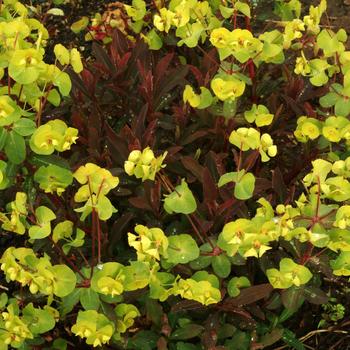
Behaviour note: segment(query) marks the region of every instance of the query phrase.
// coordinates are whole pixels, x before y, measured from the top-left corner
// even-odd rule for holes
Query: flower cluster
[[[78,138],[78,130],[74,128],[67,127],[66,123],[59,119],[55,119],[50,121],[36,129],[32,135],[30,139],[30,146],[33,152],[42,155],[47,155],[51,154],[55,151],[62,152],[70,149],[72,144],[74,144]]]
[[[83,207],[76,209],[76,211],[82,213],[81,220],[83,220],[95,209],[100,219],[105,220],[109,219],[116,210],[106,195],[119,184],[119,178],[111,174],[111,172],[92,163],[88,163],[84,166],[79,167],[73,175],[76,180],[82,185],[76,193],[74,199],[77,203],[86,202]]]
[[[130,176],[134,175],[137,179],[141,178],[143,182],[146,180],[150,180],[154,181],[156,174],[166,165],[162,164],[167,154],[167,152],[156,158],[152,150],[148,147],[147,147],[141,151],[139,150],[135,150],[130,153],[127,161],[125,161],[124,166],[125,172]]]

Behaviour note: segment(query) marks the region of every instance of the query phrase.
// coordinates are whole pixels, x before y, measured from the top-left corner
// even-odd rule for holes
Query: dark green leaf
[[[198,336],[204,329],[204,327],[197,324],[187,324],[187,325],[174,331],[171,335],[171,339],[185,340],[193,338]]]
[[[98,310],[100,303],[99,294],[90,288],[84,288],[80,294],[80,302],[82,306],[83,306],[85,310]]]
[[[23,162],[25,160],[26,154],[26,148],[24,138],[20,135],[14,131],[10,131],[6,140],[5,148],[5,152],[10,161],[15,164],[19,164]]]
[[[296,350],[305,350],[305,348],[302,342],[297,339],[295,333],[287,329],[284,329],[282,340],[288,345],[291,347]]]

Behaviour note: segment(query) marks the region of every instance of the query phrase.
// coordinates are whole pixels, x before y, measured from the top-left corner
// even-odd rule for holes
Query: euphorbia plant
[[[263,32],[252,32],[255,7],[244,1],[155,1],[149,6],[142,0],[136,0],[118,9],[123,21],[123,32],[115,31],[105,48],[94,45],[96,60],[84,69],[78,50],[58,44],[54,47],[55,64],[45,64],[45,47],[49,33],[39,21],[28,17],[27,7],[15,0],[0,3],[1,71],[3,86],[0,90],[0,187],[3,194],[0,218],[4,235],[10,243],[4,248],[0,259],[4,292],[0,297],[0,348],[41,348],[64,349],[74,346],[138,349],[235,349],[239,342],[243,348],[264,348],[280,340],[300,350],[303,346],[285,324],[306,300],[317,304],[327,301],[323,274],[332,279],[350,275],[349,237],[350,160],[348,156],[349,124],[348,96],[350,57],[345,45],[347,38],[344,30],[334,31],[320,23],[327,6],[323,0],[302,17],[300,1],[277,2],[275,11],[281,18],[273,29]],[[312,99],[298,103],[305,84],[310,84]],[[88,20],[71,26],[77,31],[87,26]],[[274,77],[279,87],[269,86]],[[292,108],[283,108],[285,100]]]

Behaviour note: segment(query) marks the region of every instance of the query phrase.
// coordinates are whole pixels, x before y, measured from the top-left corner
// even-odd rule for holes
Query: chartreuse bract
[[[350,159],[349,155],[350,125],[350,52],[346,50],[347,32],[320,25],[327,6],[324,0],[302,15],[300,1],[279,2],[275,13],[281,17],[276,28],[255,34],[250,27],[251,9],[246,1],[210,1],[188,0],[156,1],[154,9],[141,0],[123,6],[130,40],[139,35],[151,50],[159,50],[169,44],[168,39],[183,52],[195,52],[205,47],[216,53],[216,70],[204,79],[189,80],[183,85],[177,117],[191,112],[191,118],[206,117],[209,112],[224,117],[222,123],[228,127],[224,142],[231,158],[226,169],[218,158],[208,158],[208,164],[219,163],[212,191],[219,191],[235,209],[234,215],[214,223],[209,220],[203,226],[198,223],[205,215],[204,205],[196,195],[195,178],[205,177],[192,163],[186,165],[193,170],[193,178],[175,170],[176,177],[170,175],[176,153],[187,144],[183,141],[178,144],[178,133],[171,142],[171,151],[157,151],[163,141],[131,145],[121,167],[115,167],[107,157],[67,159],[77,145],[86,141],[70,123],[44,113],[46,106],[58,107],[69,96],[72,85],[68,70],[80,74],[84,68],[78,50],[58,44],[53,47],[54,64],[45,63],[45,48],[49,39],[48,30],[37,20],[29,17],[28,7],[15,0],[5,0],[0,5],[0,75],[5,84],[0,89],[0,191],[14,190],[9,201],[2,206],[0,216],[2,232],[16,243],[3,250],[0,261],[5,293],[0,295],[0,349],[25,349],[54,340],[54,349],[66,349],[69,342],[62,338],[73,336],[85,346],[127,348],[130,337],[146,319],[145,307],[178,304],[182,300],[198,309],[208,306],[219,310],[254,286],[253,277],[241,275],[237,266],[264,261],[280,248],[288,247],[288,252],[262,265],[260,278],[273,289],[295,291],[312,286],[318,272],[311,263],[319,257],[315,251],[329,254],[331,272],[336,276],[350,276]],[[311,113],[298,113],[293,132],[282,135],[302,147],[313,147],[319,151],[297,180],[300,187],[293,200],[270,203],[270,195],[260,190],[264,188],[259,169],[274,163],[283,151],[278,140],[281,136],[273,127],[280,117],[256,89],[257,71],[268,65],[290,64],[286,55],[292,59],[292,73],[314,88],[323,87],[326,92],[318,101],[320,105]],[[110,230],[118,231],[120,227],[109,222],[113,215],[124,218],[121,225],[128,228],[124,238],[129,250],[127,254],[105,259],[103,245]],[[156,221],[146,214],[147,220],[120,211],[124,201],[117,201],[123,185],[136,184],[138,197],[130,198],[130,203],[136,203],[147,211],[159,198]],[[163,335],[168,336],[169,324],[188,324],[186,318],[161,320]],[[88,26],[88,21],[84,18],[71,27],[77,32]],[[154,201],[149,205],[142,202],[147,190]],[[237,17],[245,19],[247,25],[238,25]],[[225,210],[214,200],[215,210]],[[198,148],[195,160],[200,159],[202,151]],[[253,209],[241,208],[246,201]],[[194,349],[191,345],[177,349]],[[177,64],[185,64],[185,56]],[[132,295],[141,295],[137,301]]]

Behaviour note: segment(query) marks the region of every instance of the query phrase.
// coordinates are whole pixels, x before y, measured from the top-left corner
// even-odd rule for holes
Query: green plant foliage
[[[31,226],[29,229],[28,233],[30,238],[35,239],[41,239],[47,237],[51,232],[51,223],[55,218],[56,220],[56,216],[52,211],[52,210],[44,206],[39,206],[35,211],[36,225]]]
[[[140,178],[144,181],[149,179],[154,181],[155,179],[156,173],[166,166],[162,164],[167,154],[167,152],[160,156],[155,158],[153,151],[148,147],[143,150],[144,151],[136,150],[132,151],[129,155],[128,160],[125,161],[124,166],[125,172],[130,176],[134,175],[136,178]]]
[[[128,235],[128,242],[130,246],[135,248],[137,252],[138,260],[142,261],[147,260],[153,259],[160,260],[160,256],[167,257],[167,253],[169,244],[169,241],[162,230],[158,228],[153,228],[149,229],[142,225],[138,225],[134,228],[137,235],[130,233]],[[189,236],[190,240],[192,238]]]
[[[286,258],[281,260],[280,265],[280,270],[274,269],[268,269],[266,273],[269,280],[271,284],[274,288],[279,288],[283,289],[291,287],[292,285],[299,286],[308,282],[312,278],[312,274],[309,269],[304,266],[296,264],[293,260]]]
[[[65,243],[62,245],[62,249],[66,255],[72,247],[76,247],[75,248],[83,246],[84,242],[85,232],[77,227],[75,238],[73,235],[73,229],[74,225],[72,221],[67,220],[57,224],[53,230],[52,235],[52,239],[55,244],[62,239]]]
[[[29,286],[30,293],[35,294],[39,292],[49,296],[54,294],[60,297],[63,297],[69,294],[74,290],[76,282],[76,277],[73,271],[66,265],[52,265],[47,255],[38,259],[31,248],[17,248],[11,247],[6,250],[1,259],[1,270],[5,273],[7,281],[16,281],[23,286]]]
[[[107,317],[93,310],[89,310],[87,311],[79,311],[76,324],[71,329],[73,333],[82,338],[86,338],[86,343],[95,346],[93,347],[99,346],[108,342],[112,336],[114,331],[114,327],[113,323],[109,321]]]
[[[196,201],[191,191],[188,186],[188,185],[184,179],[182,179],[181,184],[175,187],[174,191],[171,194],[167,195],[164,201],[164,209],[169,213],[173,213],[191,214],[196,210],[197,206]]]
[[[240,293],[240,289],[242,288],[246,288],[250,286],[251,286],[250,282],[248,278],[244,276],[240,277],[234,277],[228,282],[227,289],[228,292],[231,297],[235,297],[239,295]]]
[[[168,243],[169,243],[167,251],[167,262],[174,264],[178,264],[180,263],[185,264],[198,258],[199,254],[199,249],[194,239],[190,235],[186,234],[182,234],[180,235],[175,235],[168,238]]]
[[[100,270],[96,271],[93,275],[91,282],[91,286],[92,290],[105,295],[111,295],[112,297],[116,295],[120,295],[123,291],[124,287],[123,283],[125,279],[124,267],[121,264],[113,262],[103,264]]]
[[[235,182],[234,195],[236,199],[245,200],[251,198],[253,194],[255,186],[255,176],[251,173],[245,173],[245,170],[241,170],[238,172],[226,173],[220,177],[218,184],[219,188],[230,182]]]
[[[186,85],[185,89],[183,93],[183,100],[185,103],[188,102],[190,106],[199,109],[204,109],[212,105],[213,98],[210,92],[207,88],[203,87],[199,87],[201,92],[199,95],[195,93],[193,89],[190,85]]]
[[[106,195],[110,190],[119,185],[119,178],[112,175],[109,171],[98,166],[92,163],[88,163],[84,166],[81,166],[73,175],[76,180],[82,185],[76,193],[74,199],[77,203],[85,202],[84,206],[75,210],[82,213],[81,220],[84,220],[90,213],[94,213],[96,212],[101,220],[108,220],[116,210]]]
[[[47,166],[42,166],[38,169],[34,175],[34,181],[39,182],[39,187],[47,193],[52,193],[56,192],[60,196],[65,190],[73,181],[73,177],[72,173],[68,170],[55,165],[49,165]]]

